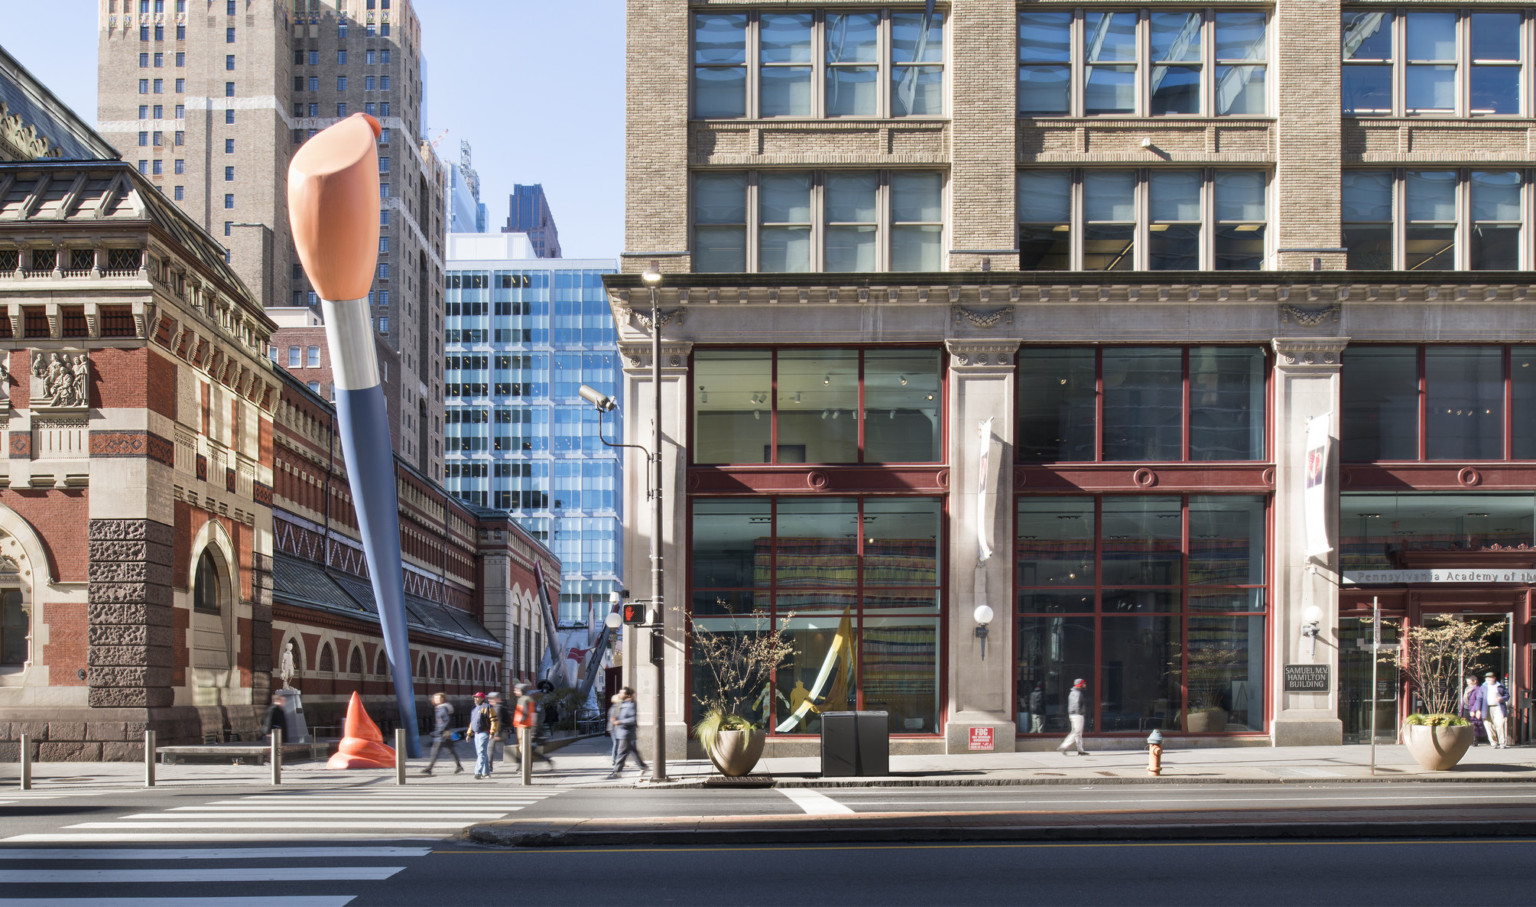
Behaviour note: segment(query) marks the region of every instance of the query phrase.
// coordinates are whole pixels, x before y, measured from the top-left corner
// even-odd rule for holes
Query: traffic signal
[[[644,625],[647,621],[647,609],[643,604],[633,603],[626,603],[621,606],[622,620],[625,625]]]

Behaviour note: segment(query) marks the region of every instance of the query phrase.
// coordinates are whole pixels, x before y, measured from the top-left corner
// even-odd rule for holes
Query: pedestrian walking
[[[537,700],[531,694],[529,685],[519,684],[516,689],[518,699],[512,714],[512,722],[518,736],[518,752],[520,757],[522,746],[528,745],[532,759],[544,762],[552,771],[555,767],[554,761],[540,750],[536,739],[539,729],[539,706]]]
[[[1083,747],[1083,735],[1085,727],[1086,715],[1085,695],[1086,691],[1086,679],[1079,678],[1074,681],[1068,700],[1067,712],[1070,728],[1068,736],[1058,747],[1059,752],[1070,754],[1069,749],[1074,747],[1077,755],[1090,755]]]
[[[464,772],[463,765],[453,745],[455,733],[452,723],[454,711],[453,706],[448,702],[444,693],[439,692],[432,695],[431,699],[434,709],[434,725],[432,731],[432,746],[428,765],[420,773],[424,775],[431,775],[434,766],[444,748],[455,762],[455,774]]]
[[[281,730],[283,742],[294,742],[291,732],[291,726],[286,706],[286,696],[281,693],[277,693],[273,696],[263,724],[263,736],[269,735],[274,729]]]
[[[486,696],[483,692],[475,692],[473,696],[475,704],[469,715],[468,733],[474,742],[476,757],[476,779],[488,778],[491,771],[491,758],[493,741],[499,729],[499,721],[495,707],[488,706]]]
[[[611,698],[610,706],[607,715],[606,731],[610,738],[611,745],[610,752],[610,763],[617,762],[618,754],[618,734],[615,727],[619,706],[624,698],[622,692],[614,694]]]
[[[511,711],[505,703],[499,691],[492,691],[487,694],[487,706],[495,709],[498,726],[498,732],[493,736],[492,743],[493,750],[491,762],[492,771],[498,761],[505,762],[508,741],[513,733],[511,719],[512,715]]]
[[[636,707],[634,690],[627,686],[621,689],[621,698],[611,724],[615,737],[615,748],[616,752],[611,773],[606,777],[610,779],[618,777],[632,753],[641,771],[649,771],[648,767],[640,755],[636,745],[638,721],[638,712]]]
[[[1490,744],[1496,749],[1507,748],[1507,706],[1508,694],[1507,689],[1494,672],[1490,671],[1485,674],[1485,679],[1481,688],[1485,705],[1483,723],[1488,735]]]
[[[1045,728],[1045,699],[1044,686],[1043,682],[1037,682],[1030,694],[1028,699],[1031,718],[1031,733],[1042,733]]]
[[[1461,710],[1461,715],[1469,721],[1474,729],[1474,747],[1478,736],[1483,736],[1486,741],[1485,731],[1482,726],[1482,720],[1486,707],[1483,689],[1479,684],[1475,675],[1468,675],[1465,680]]]

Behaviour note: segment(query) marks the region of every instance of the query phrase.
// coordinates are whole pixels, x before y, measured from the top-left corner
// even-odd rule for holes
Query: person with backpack
[[[539,729],[539,706],[526,684],[520,684],[515,688],[518,697],[513,713],[512,722],[518,737],[518,752],[520,758],[523,746],[529,747],[531,758],[545,763],[552,771],[555,766],[553,760],[542,752],[536,744],[536,735]]]
[[[487,707],[495,709],[498,726],[498,731],[492,741],[493,750],[491,762],[492,770],[497,761],[505,761],[507,748],[512,732],[512,712],[504,702],[499,691],[492,691],[487,694]]]
[[[463,765],[453,746],[455,733],[451,725],[453,713],[453,706],[447,702],[445,694],[438,691],[430,696],[434,707],[434,726],[432,732],[432,747],[428,764],[420,773],[424,775],[430,775],[441,751],[446,750],[455,762],[455,774],[464,772]]]
[[[487,779],[491,772],[492,747],[496,736],[500,730],[499,716],[495,707],[487,703],[484,692],[475,692],[473,696],[475,704],[470,713],[468,732],[474,743],[476,755],[476,779]]]

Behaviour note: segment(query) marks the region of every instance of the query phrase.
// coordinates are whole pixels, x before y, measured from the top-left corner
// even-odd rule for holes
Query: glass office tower
[[[600,442],[596,410],[577,396],[582,383],[619,398],[622,390],[614,324],[602,284],[602,275],[616,272],[614,261],[536,258],[524,234],[450,234],[446,301],[446,485],[450,492],[471,504],[507,512],[556,553],[563,565],[562,593],[558,613],[561,625],[586,624],[590,607],[606,614],[608,593],[619,586],[621,512],[618,491],[622,465],[618,451]],[[607,419],[608,440],[618,441],[619,419]]]

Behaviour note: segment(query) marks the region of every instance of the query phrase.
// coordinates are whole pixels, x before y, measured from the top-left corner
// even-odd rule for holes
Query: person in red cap
[[[1086,714],[1085,696],[1086,688],[1086,679],[1078,678],[1074,683],[1068,699],[1067,711],[1070,727],[1069,735],[1058,747],[1059,752],[1070,754],[1069,748],[1074,748],[1077,755],[1090,755],[1083,747],[1083,733],[1085,728]]]
[[[468,732],[473,739],[476,755],[476,779],[488,778],[491,772],[491,761],[493,745],[499,731],[499,717],[495,705],[487,703],[485,692],[474,692],[473,697],[475,704],[470,713]]]

